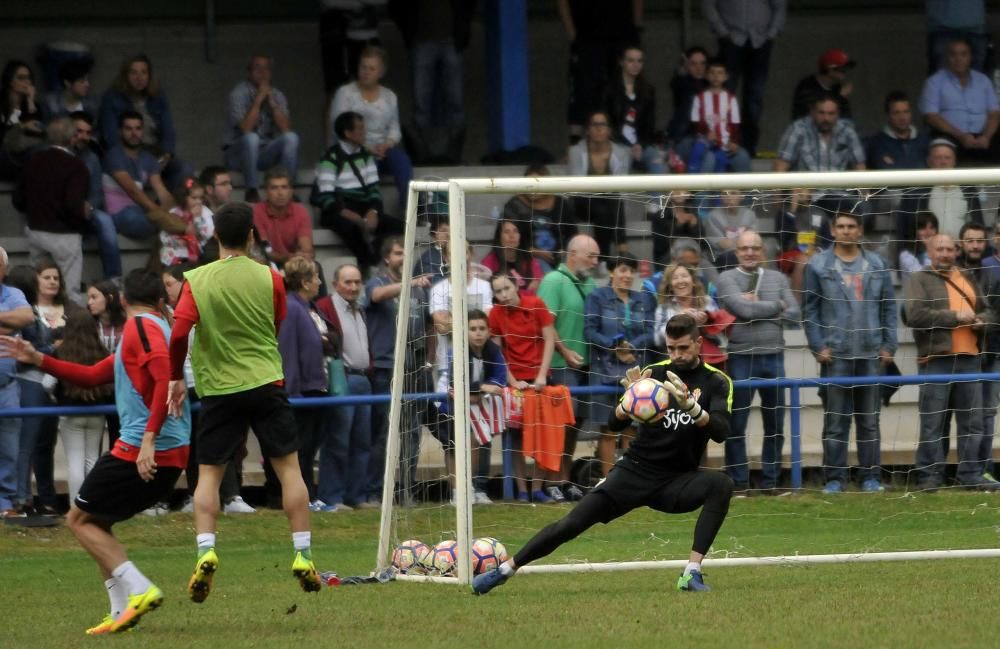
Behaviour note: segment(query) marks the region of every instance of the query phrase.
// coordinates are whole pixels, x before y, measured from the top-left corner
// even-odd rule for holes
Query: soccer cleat
[[[299,581],[301,588],[306,592],[316,592],[320,590],[322,586],[322,582],[311,559],[307,559],[301,552],[297,552],[292,565],[292,573]]]
[[[93,627],[89,628],[85,631],[86,635],[102,635],[111,632],[111,629],[114,623],[114,618],[109,614],[107,614],[100,623]]]
[[[838,494],[843,492],[843,487],[842,483],[838,480],[831,480],[827,482],[822,491],[823,494]]]
[[[472,584],[472,590],[475,595],[483,595],[506,582],[510,576],[502,573],[498,568],[482,573],[474,577]]]
[[[682,574],[677,583],[677,590],[687,592],[709,592],[710,588],[704,583],[702,572],[693,569],[690,573]]]
[[[485,492],[478,490],[474,490],[473,495],[473,505],[491,505],[494,503]]]
[[[203,603],[210,593],[214,574],[218,569],[220,563],[214,548],[209,550],[198,559],[195,570],[188,584],[188,592],[190,600],[196,603]]]
[[[572,502],[576,502],[582,499],[585,495],[579,487],[573,484],[569,484],[563,486],[563,492],[566,500]]]
[[[129,596],[127,608],[113,622],[109,630],[112,634],[126,631],[137,625],[142,616],[158,608],[162,605],[164,597],[162,592],[156,585],[152,585],[143,593]]]

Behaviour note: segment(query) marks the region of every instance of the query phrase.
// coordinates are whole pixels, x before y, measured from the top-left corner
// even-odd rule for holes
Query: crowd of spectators
[[[301,150],[287,97],[272,84],[274,60],[256,55],[229,94],[221,156],[199,171],[181,155],[170,100],[149,56],[129,55],[99,99],[91,90],[91,59],[68,59],[59,69],[59,86],[38,92],[29,63],[9,60],[0,74],[0,175],[15,182],[14,204],[22,214],[32,265],[9,268],[3,253],[0,333],[19,332],[40,348],[83,363],[115,350],[122,325],[116,283],[123,273],[117,235],[151,243],[150,263],[176,289],[186,269],[216,258],[212,212],[231,199],[239,178],[253,208],[260,260],[285,271],[290,325],[280,337],[291,396],[385,393],[391,380],[393,326],[403,263],[414,264],[412,338],[406,362],[416,391],[450,387],[452,309],[446,220],[432,219],[432,241],[423,252],[402,250],[403,219],[386,212],[380,180],[392,176],[404,211],[414,160],[461,160],[464,141],[462,53],[469,41],[470,2],[389,2],[412,58],[415,133],[404,130],[396,93],[382,85],[389,57],[369,34],[345,58],[344,74],[329,74],[328,148],[318,160],[308,208],[295,193]],[[761,212],[739,191],[708,198],[683,191],[649,197],[656,274],[638,286],[643,263],[628,251],[623,200],[613,196],[516,195],[503,207],[488,254],[476,265],[469,246],[469,304],[498,345],[474,344],[478,384],[529,390],[546,386],[613,385],[626,367],[656,359],[663,349],[663,324],[674,313],[689,312],[703,329],[705,358],[737,378],[782,378],[785,327],[802,325],[823,377],[877,375],[893,362],[897,314],[893,267],[903,284],[902,323],[914,329],[922,373],[966,373],[995,369],[995,310],[1000,307],[1000,256],[976,189],[948,185],[903,192],[888,202],[855,190],[794,189],[782,195],[771,242]],[[703,0],[703,13],[718,40],[715,55],[700,45],[686,49],[671,83],[673,109],[668,123],[658,128],[655,85],[645,76],[641,3],[557,1],[558,12],[571,44],[568,169],[573,176],[747,171],[758,149],[771,46],[784,27],[786,4]],[[917,100],[896,89],[884,95],[885,126],[864,138],[853,118],[860,100],[849,77],[857,62],[839,47],[820,52],[815,71],[795,85],[791,120],[778,143],[774,172],[930,168],[993,164],[1000,158],[1000,101],[986,69],[983,3],[928,2],[928,77]],[[387,406],[339,406],[331,425],[313,408],[298,412],[313,510],[332,511],[375,505],[381,496]],[[52,466],[56,435],[64,436],[72,492],[96,457],[95,439],[116,428],[112,417],[0,419],[0,510],[50,512],[55,506]],[[921,487],[939,487],[952,409],[959,428],[959,483],[992,490],[992,426],[1000,391],[974,383],[921,386],[918,470]],[[859,483],[864,491],[881,491],[877,388],[831,385],[823,390],[825,491],[842,492],[851,477],[846,457],[851,417],[858,428]],[[520,454],[514,464],[518,498],[540,502],[579,498],[568,464],[585,421],[601,431],[596,453],[604,470],[627,441],[601,426],[611,402],[599,395],[575,402],[561,466],[531,476]],[[101,403],[107,393],[46,384],[39,371],[0,362],[0,391],[6,405]],[[779,487],[785,406],[779,389],[760,388],[764,435],[760,488]],[[750,487],[745,434],[753,390],[738,389],[725,466],[741,491]],[[335,232],[355,259],[326,273],[315,257],[314,222]],[[448,450],[453,442],[446,403],[416,411],[410,429],[427,422]],[[894,215],[894,246],[873,252],[863,238],[877,210]],[[405,439],[401,499],[412,502],[419,437]],[[90,285],[83,276],[83,239],[96,237],[103,275]],[[223,499],[234,513],[251,510],[240,498],[237,466],[223,484]],[[547,176],[547,167],[533,163],[525,175]],[[488,502],[480,470],[476,502]],[[312,461],[319,454],[320,480],[313,486]],[[441,19],[412,21],[414,11]]]

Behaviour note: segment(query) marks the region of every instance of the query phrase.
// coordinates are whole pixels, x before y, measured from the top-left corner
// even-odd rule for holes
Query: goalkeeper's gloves
[[[642,379],[651,377],[652,371],[651,369],[642,370],[639,366],[635,366],[626,370],[625,375],[619,382],[626,391],[635,383]]]
[[[695,422],[700,418],[704,411],[693,396],[684,382],[673,372],[667,371],[666,375],[668,380],[663,383],[666,388],[673,396],[680,408],[690,416]]]

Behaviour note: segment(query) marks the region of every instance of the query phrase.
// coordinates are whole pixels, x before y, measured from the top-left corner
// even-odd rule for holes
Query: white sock
[[[200,533],[196,537],[197,545],[200,555],[202,551],[214,548],[216,543],[216,533]]]
[[[152,584],[148,578],[139,571],[137,567],[130,561],[127,561],[117,567],[112,572],[112,576],[122,582],[130,595],[140,594],[145,592]]]
[[[301,531],[299,532],[292,532],[292,539],[294,550],[298,552],[306,551],[310,550],[311,544],[311,531]]]
[[[690,574],[692,571],[696,571],[701,572],[701,564],[696,562],[689,562],[685,568],[683,574],[686,575]]]
[[[104,582],[107,590],[110,602],[110,614],[113,619],[117,619],[127,606],[128,590],[123,582],[114,576]]]
[[[502,575],[506,576],[510,576],[514,574],[515,570],[510,564],[509,562],[502,562],[499,567],[499,571]]]

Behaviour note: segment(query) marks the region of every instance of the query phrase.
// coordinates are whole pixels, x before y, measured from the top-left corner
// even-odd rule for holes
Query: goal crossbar
[[[867,171],[670,175],[510,177],[476,178],[456,178],[445,181],[411,181],[411,192],[446,191],[454,187],[467,194],[511,193],[634,192],[685,190],[693,191],[733,189],[757,189],[768,190],[798,187],[847,188],[869,188],[941,185],[983,185],[1000,184],[1000,168],[976,169]]]

